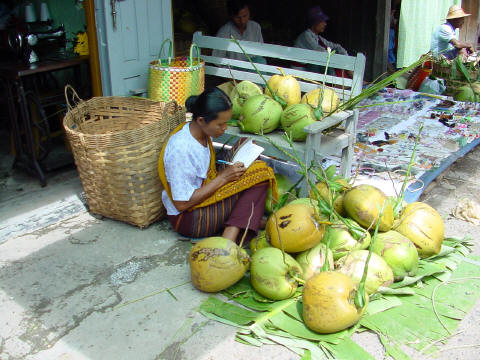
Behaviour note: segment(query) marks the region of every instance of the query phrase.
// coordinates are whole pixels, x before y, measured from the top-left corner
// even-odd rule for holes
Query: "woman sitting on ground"
[[[273,170],[263,162],[257,160],[248,168],[238,162],[225,168],[217,173],[215,155],[211,139],[222,135],[225,131],[232,112],[232,104],[228,96],[221,90],[215,87],[205,91],[198,96],[190,96],[186,102],[187,111],[192,113],[192,121],[181,124],[172,133],[162,149],[159,160],[159,175],[164,188],[162,198],[170,222],[175,230],[183,236],[197,238],[220,234],[233,241],[238,241],[248,225],[248,238],[255,236],[261,225],[268,186],[272,186],[273,193],[276,197],[276,185]]]

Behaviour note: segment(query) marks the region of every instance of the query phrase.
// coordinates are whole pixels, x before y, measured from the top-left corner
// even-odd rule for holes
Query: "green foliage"
[[[369,329],[378,334],[388,356],[400,360],[409,359],[400,346],[408,346],[430,353],[437,349],[431,344],[447,337],[454,331],[460,321],[480,296],[480,281],[471,280],[479,273],[480,258],[468,255],[472,242],[470,238],[459,239],[446,238],[440,254],[430,258],[421,260],[418,275],[414,277],[405,279],[389,288],[390,294],[380,293],[371,296],[367,311],[358,324],[349,329],[334,334],[317,334],[306,327],[302,320],[301,290],[297,290],[296,295],[290,299],[272,302],[255,292],[247,277],[223,292],[228,301],[211,296],[201,306],[199,311],[209,318],[238,328],[236,340],[245,344],[256,346],[267,344],[279,344],[292,350],[304,359],[373,359],[373,357],[349,338],[354,332]]]

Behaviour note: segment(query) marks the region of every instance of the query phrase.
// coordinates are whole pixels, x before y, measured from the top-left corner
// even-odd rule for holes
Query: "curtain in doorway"
[[[461,0],[402,0],[401,7],[398,39],[397,62],[397,69],[408,66],[430,50],[431,36],[436,27],[444,22],[450,6],[456,4],[461,5]]]

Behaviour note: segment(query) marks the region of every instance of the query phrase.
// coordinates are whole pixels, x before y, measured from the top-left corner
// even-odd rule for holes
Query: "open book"
[[[232,161],[233,163],[238,162],[242,162],[245,167],[249,167],[258,157],[264,150],[264,148],[256,144],[254,144],[252,139],[248,139],[242,144],[238,147],[234,154]]]

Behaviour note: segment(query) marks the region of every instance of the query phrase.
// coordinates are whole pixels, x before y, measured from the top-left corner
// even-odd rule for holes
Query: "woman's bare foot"
[[[240,230],[238,227],[232,226],[226,226],[222,234],[222,237],[232,240],[234,242],[236,242],[236,240],[240,232]]]

